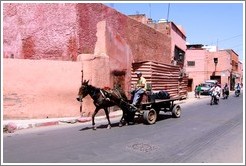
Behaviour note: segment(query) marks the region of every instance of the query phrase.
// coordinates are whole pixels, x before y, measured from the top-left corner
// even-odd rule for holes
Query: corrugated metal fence
[[[133,63],[132,68],[132,76],[131,85],[133,88],[135,83],[136,85],[137,79],[135,72],[138,71],[142,72],[143,75],[147,81],[152,87],[152,90],[155,91],[165,90],[169,93],[171,97],[181,96],[182,98],[186,98],[187,96],[188,89],[187,87],[188,83],[188,79],[184,74],[180,68],[179,66],[169,65],[171,64],[166,64],[150,61],[145,61],[141,62]]]

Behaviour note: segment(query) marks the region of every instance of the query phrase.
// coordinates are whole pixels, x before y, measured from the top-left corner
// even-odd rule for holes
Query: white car
[[[216,80],[206,80],[205,83],[213,84],[213,85],[219,82]]]
[[[202,83],[201,86],[201,90],[200,94],[205,95],[209,95],[210,93],[210,89],[211,89],[213,85],[210,83]]]

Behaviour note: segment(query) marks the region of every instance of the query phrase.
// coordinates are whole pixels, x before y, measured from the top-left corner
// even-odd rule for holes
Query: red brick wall
[[[99,21],[106,20],[108,25],[113,29],[111,30],[123,37],[127,43],[130,47],[135,61],[149,60],[153,60],[158,61],[165,63],[170,63],[171,59],[170,58],[170,46],[171,44],[170,37],[161,33],[146,25],[140,23],[122,14],[113,9],[109,8],[104,5],[100,4],[78,4],[77,7],[79,26],[80,28],[78,32],[79,36],[79,52],[84,53],[93,53],[96,41],[97,41],[96,34],[96,26]]]
[[[97,22],[105,20],[109,28],[110,33],[115,35],[113,40],[120,40],[124,41],[123,45],[119,49],[123,48],[122,55],[126,50],[131,56],[124,58],[124,62],[129,59],[129,65],[127,62],[127,69],[130,69],[133,57],[134,61],[141,61],[145,60],[152,61],[157,61],[163,63],[170,63],[171,41],[169,37],[158,32],[152,28],[138,22],[116,11],[101,4],[69,4],[61,3],[57,4],[44,3],[40,4],[30,3],[16,3],[12,4],[8,3],[4,3],[3,20],[3,45],[4,57],[8,58],[13,54],[14,58],[23,59],[35,59],[57,60],[70,61],[77,60],[78,53],[94,53],[95,47],[97,40]],[[65,79],[73,82],[67,86],[75,85],[73,91],[68,92],[54,91],[52,96],[46,96],[37,92],[32,92],[32,89],[24,86],[30,78],[34,83],[39,79],[33,79],[32,74],[45,81],[41,83],[39,81],[37,85],[42,90],[47,80],[57,78],[55,74],[63,74],[63,69],[57,69],[52,65],[52,61],[43,62],[41,61],[36,61],[30,65],[28,61],[19,61],[5,61],[9,64],[6,66],[4,76],[4,94],[9,94],[16,93],[13,88],[14,84],[9,84],[9,81],[15,82],[15,78],[11,72],[21,70],[21,75],[27,80],[18,80],[23,85],[22,88],[32,95],[39,95],[42,100],[34,99],[36,102],[31,105],[24,103],[27,107],[23,107],[21,111],[17,116],[11,107],[12,111],[8,111],[4,110],[5,117],[14,117],[15,114],[17,117],[36,118],[66,116],[74,116],[75,112],[63,111],[63,104],[51,104],[60,102],[66,104],[68,108],[73,108],[78,102],[74,100],[81,80],[80,74],[81,68],[75,68],[71,67],[70,75],[72,76],[72,72],[79,73],[73,79]],[[122,60],[122,57],[118,54],[112,55],[118,60]],[[20,88],[16,91],[25,99]],[[106,43],[110,45],[110,36]],[[55,87],[55,79],[51,87]],[[32,64],[39,69],[33,69]],[[63,83],[66,81],[60,80],[59,83]],[[69,93],[66,99],[66,93]],[[39,110],[46,110],[43,112]],[[124,86],[128,89],[127,85]],[[10,67],[12,64],[13,68]],[[43,71],[48,70],[48,72]]]
[[[28,59],[43,59],[66,60],[76,60],[77,54],[76,14],[75,4],[53,3],[3,3],[3,34],[4,57],[10,57],[12,53],[15,58]]]
[[[102,4],[96,3],[70,3],[39,4],[37,3],[5,3],[3,7],[4,9],[3,13],[4,49],[4,56],[9,58],[12,53],[15,58],[34,59],[74,60],[76,59],[78,53],[93,53],[97,39],[96,34],[96,26],[99,21],[106,20],[108,25],[116,32],[126,40],[128,45],[130,45],[135,61],[150,60],[159,61],[165,63],[170,63],[171,59],[170,58],[170,37],[160,33],[155,30],[128,17]]]

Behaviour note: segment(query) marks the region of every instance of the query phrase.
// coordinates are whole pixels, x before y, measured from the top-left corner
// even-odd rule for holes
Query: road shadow
[[[168,119],[173,118],[172,115],[173,114],[159,114],[157,118],[157,121],[160,121]]]
[[[172,115],[172,113],[165,112],[167,113],[159,113],[159,116],[158,114],[156,122],[159,121],[165,120],[168,119],[173,118]],[[135,118],[135,122],[138,124],[148,125],[150,124],[147,124],[142,115],[141,117]]]
[[[117,128],[115,127],[119,128],[123,127],[128,126],[141,125],[139,124],[145,125],[149,125],[147,124],[146,124],[144,119],[143,116],[138,116],[140,117],[135,117],[133,122],[131,122],[127,125],[124,122],[123,126],[119,126],[119,122],[113,123],[111,123],[111,128]],[[168,119],[173,118],[171,113],[162,113],[160,114],[159,114],[156,121],[160,121]],[[108,124],[103,124],[96,126],[97,128],[98,129],[107,129]],[[93,130],[93,129],[92,125],[91,127],[86,126],[88,127],[81,128],[79,131],[92,130]]]
[[[137,122],[139,121],[137,120],[133,122],[129,122],[131,123],[127,125],[125,124],[124,124],[121,126],[119,126],[119,122],[115,123],[111,123],[111,128],[119,128],[127,126],[131,126],[136,125],[141,123]],[[98,126],[96,126],[98,130],[99,129],[107,129],[108,125],[106,124],[102,124]],[[92,130],[93,130],[93,129],[92,125],[91,127],[85,127],[79,130],[79,131]]]
[[[98,126],[96,126],[98,130],[99,129],[107,129],[108,124],[107,126],[107,124],[102,124]],[[92,130],[93,129],[92,125],[91,127],[85,127],[79,130],[79,131]],[[119,122],[115,123],[111,123],[111,128],[118,127],[119,127]]]

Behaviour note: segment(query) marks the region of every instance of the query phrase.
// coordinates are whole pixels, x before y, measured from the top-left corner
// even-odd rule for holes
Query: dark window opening
[[[175,45],[174,55],[174,59],[177,63],[179,65],[183,65],[184,63],[185,56],[185,52],[176,46]]]
[[[187,61],[187,66],[195,66],[195,61]]]

